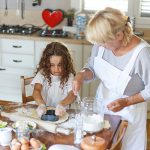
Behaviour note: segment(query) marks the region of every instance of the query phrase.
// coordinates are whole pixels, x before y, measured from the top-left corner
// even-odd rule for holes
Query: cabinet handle
[[[22,60],[13,60],[13,62],[18,63],[22,62]]]
[[[14,45],[11,47],[16,48],[22,48],[22,46],[18,46]]]
[[[1,68],[0,67],[0,71],[3,71],[7,69]]]

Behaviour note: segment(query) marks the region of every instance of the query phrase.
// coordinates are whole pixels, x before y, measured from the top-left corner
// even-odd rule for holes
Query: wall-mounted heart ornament
[[[64,17],[64,14],[62,10],[58,9],[57,10],[45,9],[45,11],[44,9],[42,13],[42,17],[44,21],[44,22],[52,28],[54,27],[63,21]]]

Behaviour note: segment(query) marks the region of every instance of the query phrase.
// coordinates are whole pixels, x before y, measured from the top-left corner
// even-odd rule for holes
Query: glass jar
[[[23,138],[25,138],[29,140],[30,138],[30,132],[29,127],[25,126],[19,126],[16,130],[16,134],[18,139],[21,140]]]
[[[77,12],[76,19],[76,31],[77,29],[76,34],[76,38],[79,39],[84,39],[85,37],[85,30],[87,22],[87,15],[83,12],[79,12],[78,14]]]
[[[104,123],[104,109],[103,102],[102,100],[98,100],[93,97],[85,97],[83,100],[83,130],[87,132],[92,132],[90,133],[101,131],[99,130],[103,129]]]

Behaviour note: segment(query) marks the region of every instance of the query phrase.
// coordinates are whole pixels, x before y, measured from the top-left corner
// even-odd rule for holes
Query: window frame
[[[150,17],[141,17],[140,14],[140,0],[128,0],[128,10],[127,15],[130,17],[135,17],[135,27],[138,28],[150,28]],[[78,11],[76,12],[83,10],[83,0],[71,0],[71,8],[74,8]],[[93,11],[87,11],[87,13],[93,13]]]

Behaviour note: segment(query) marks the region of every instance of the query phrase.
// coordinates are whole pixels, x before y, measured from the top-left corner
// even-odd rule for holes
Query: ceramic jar
[[[81,148],[84,150],[105,150],[106,146],[106,142],[103,138],[95,136],[88,136],[84,138],[81,143]]]
[[[0,145],[5,146],[9,145],[12,139],[12,128],[8,127],[4,127],[6,128],[0,128]]]

